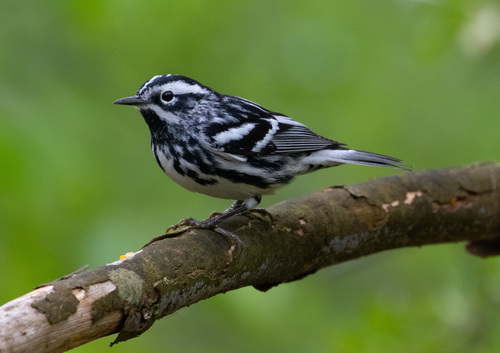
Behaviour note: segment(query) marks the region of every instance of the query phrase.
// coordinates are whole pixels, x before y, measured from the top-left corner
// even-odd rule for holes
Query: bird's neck
[[[171,140],[172,134],[170,130],[168,125],[152,110],[148,109],[149,110],[141,110],[141,113],[150,130],[152,142],[156,144],[159,143],[164,143],[167,141]]]

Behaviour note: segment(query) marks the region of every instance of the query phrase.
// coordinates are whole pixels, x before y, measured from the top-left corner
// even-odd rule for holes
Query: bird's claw
[[[164,234],[156,237],[146,244],[143,248],[157,241],[167,238],[173,237],[190,229],[207,229],[212,230],[222,235],[227,236],[237,241],[239,245],[243,245],[243,243],[239,237],[233,233],[226,230],[217,226],[217,222],[214,221],[217,215],[213,216],[211,215],[209,219],[201,221],[197,220],[193,218],[187,218],[183,219],[176,224],[171,226],[167,228]]]
[[[234,239],[241,245],[243,245],[243,243],[239,237],[233,233],[226,230],[222,228],[218,227],[217,216],[217,212],[213,212],[207,220],[200,221],[192,218],[183,219],[177,224],[168,228],[167,233],[173,226],[175,233],[168,233],[171,234],[176,234],[185,230],[194,228],[201,229],[209,229],[214,231],[220,234],[230,237]],[[178,228],[183,228],[179,231]]]
[[[172,238],[192,228],[194,223],[198,222],[198,221],[192,218],[186,218],[188,219],[183,219],[178,223],[170,226],[166,229],[165,233],[161,235],[154,238],[144,245],[142,248],[144,248],[149,245],[160,240],[168,238]]]
[[[176,224],[171,226],[166,229],[165,234],[166,235],[173,235],[181,233],[193,227],[194,226],[196,226],[198,221],[192,218],[185,218],[187,219],[183,219]]]
[[[209,219],[211,219],[219,216],[223,214],[224,213],[213,211],[215,212],[213,212],[209,215]]]

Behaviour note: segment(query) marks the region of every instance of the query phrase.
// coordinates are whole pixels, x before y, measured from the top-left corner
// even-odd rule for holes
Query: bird
[[[408,170],[409,166],[400,159],[380,154],[352,149],[341,143],[319,135],[303,124],[286,115],[271,111],[247,99],[219,93],[195,80],[181,75],[155,75],[143,84],[134,96],[118,99],[113,104],[134,106],[139,110],[150,130],[152,151],[159,166],[173,181],[190,191],[218,198],[236,200],[228,209],[221,213],[213,213],[207,220],[183,219],[175,226],[212,229],[219,228],[220,223],[229,218],[256,208],[264,195],[274,194],[276,190],[288,184],[297,176],[321,169],[347,164],[388,167]]]

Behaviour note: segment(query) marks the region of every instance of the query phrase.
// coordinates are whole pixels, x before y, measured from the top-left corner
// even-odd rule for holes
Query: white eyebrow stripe
[[[205,88],[195,84],[191,84],[181,81],[174,81],[162,85],[158,88],[162,91],[166,91],[170,90],[176,94],[205,94],[210,92]]]

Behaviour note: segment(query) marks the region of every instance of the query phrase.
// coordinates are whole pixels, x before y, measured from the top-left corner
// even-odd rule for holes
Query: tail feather
[[[371,166],[387,167],[400,169],[409,170],[410,165],[405,164],[402,160],[397,158],[375,153],[344,148],[338,148],[336,149],[326,149],[314,152],[303,161],[303,162],[315,165],[333,166],[341,164],[351,164]]]
[[[363,151],[355,150],[347,150],[348,154],[347,161],[346,163],[363,165],[374,166],[388,167],[409,170],[409,165],[405,164],[402,160],[397,158],[375,153]]]

